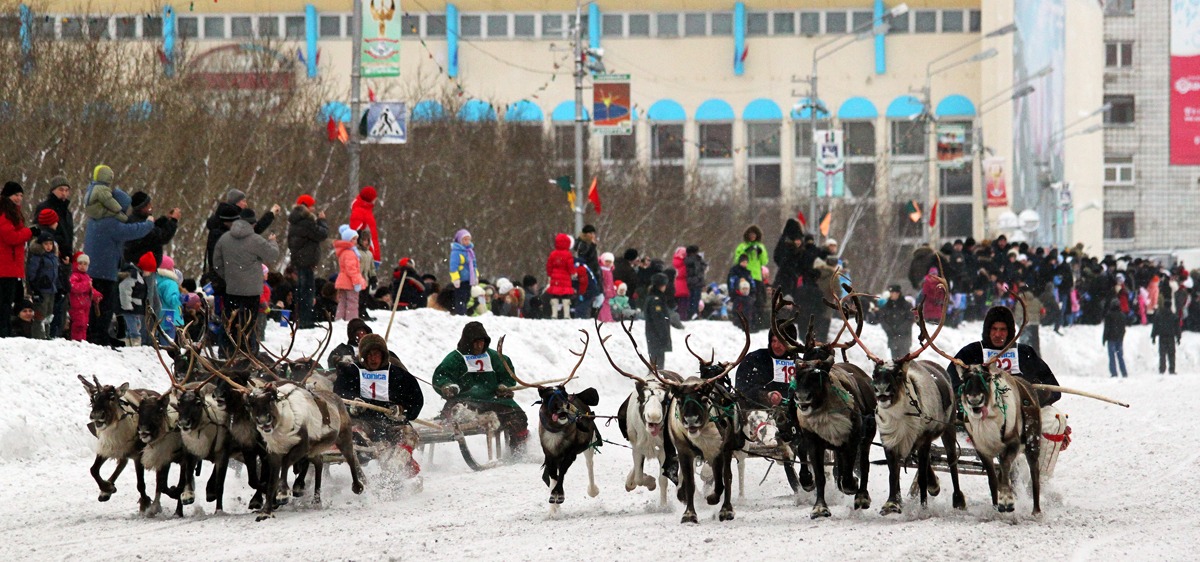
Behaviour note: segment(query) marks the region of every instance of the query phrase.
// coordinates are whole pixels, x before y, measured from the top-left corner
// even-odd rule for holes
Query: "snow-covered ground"
[[[1200,386],[1200,334],[1185,333],[1176,377],[1157,375],[1157,348],[1149,343],[1149,327],[1131,327],[1125,342],[1130,379],[1110,380],[1099,326],[1081,326],[1059,335],[1043,330],[1042,353],[1063,384],[1131,402],[1130,410],[1078,397],[1065,396],[1059,405],[1070,414],[1074,440],[1043,493],[1043,517],[1032,518],[1029,496],[1019,493],[1015,514],[998,514],[991,509],[985,477],[963,476],[968,511],[950,510],[948,492],[933,499],[927,511],[907,500],[904,515],[885,518],[877,513],[886,496],[886,468],[876,466],[871,475],[872,509],[854,512],[851,501],[830,486],[831,519],[810,521],[811,494],[792,497],[781,470],[774,469],[759,486],[768,462],[750,460],[745,500],[735,501],[736,521],[717,523],[716,509],[699,500],[700,525],[680,526],[681,506],[673,498],[666,512],[657,509],[658,492],[625,492],[623,484],[631,463],[629,450],[606,444],[595,460],[600,496],[588,499],[582,458],[569,472],[561,514],[551,519],[536,443],[526,459],[481,473],[470,472],[453,446],[441,445],[433,461],[422,457],[424,490],[413,494],[369,467],[367,492],[357,497],[350,492],[347,468],[333,466],[320,509],[299,501],[281,508],[276,519],[257,524],[245,506],[250,496],[243,475],[230,477],[224,515],[198,500],[180,520],[164,514],[150,520],[137,516],[133,470],[123,473],[112,501],[97,503],[97,489],[88,472],[93,439],[85,428],[89,405],[76,374],[95,375],[103,382],[166,390],[167,376],[149,348],[118,352],[64,341],[0,340],[0,560],[97,559],[382,559],[627,560],[649,555],[659,559],[805,558],[894,560],[1075,559],[1196,560],[1200,546],[1200,454],[1191,417]],[[566,375],[576,359],[567,350],[580,348],[578,329],[592,331],[592,345],[572,388],[596,387],[601,395],[599,414],[613,415],[633,385],[613,371],[601,354],[590,322],[484,318],[494,342],[507,333],[506,350],[520,373],[540,381]],[[389,344],[418,377],[425,379],[455,344],[466,319],[429,311],[399,313]],[[729,323],[699,322],[686,324],[696,349],[716,348],[718,358],[733,359],[741,346],[741,333]],[[951,351],[979,337],[979,323],[944,330],[938,342]],[[639,364],[618,326],[609,325],[610,349],[627,370]],[[667,354],[667,367],[692,372],[696,364],[683,347],[684,332],[675,331],[675,352]],[[294,355],[310,353],[321,330],[301,333]],[[887,352],[882,331],[869,325],[864,336],[876,352]],[[425,417],[432,417],[443,402],[426,386]],[[272,326],[266,344],[279,349],[288,333]],[[534,421],[533,391],[517,393]],[[606,439],[623,442],[615,424],[600,429]],[[765,331],[753,334],[753,348],[766,345]],[[864,356],[856,350],[850,358],[866,368]],[[344,339],[344,323],[337,324],[334,337]],[[387,316],[373,326],[382,334]]]

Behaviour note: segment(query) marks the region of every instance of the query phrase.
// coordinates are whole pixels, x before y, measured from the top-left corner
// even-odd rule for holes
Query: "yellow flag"
[[[575,193],[573,189],[567,193],[568,202],[569,204],[569,208],[573,211],[575,207]]]

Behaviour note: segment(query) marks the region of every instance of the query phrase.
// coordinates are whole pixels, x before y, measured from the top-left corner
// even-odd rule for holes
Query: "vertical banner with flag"
[[[402,33],[400,0],[367,0],[363,8],[362,27],[362,67],[361,76],[366,77],[395,77],[400,75],[400,42]]]
[[[816,130],[814,134],[814,146],[818,151],[817,169],[815,172],[817,176],[817,197],[845,197],[844,173],[845,169],[845,160],[843,140],[843,130]]]
[[[1008,205],[1006,185],[1004,171],[1005,159],[998,157],[984,159],[985,184],[987,207],[991,208],[998,207],[1004,207]]]
[[[1200,0],[1171,0],[1170,29],[1170,106],[1169,111],[1170,165],[1200,165]]]
[[[965,150],[964,146],[966,130],[965,124],[939,123],[936,128],[937,138],[937,151],[938,167],[943,168],[961,168],[965,161]]]
[[[632,134],[632,106],[629,74],[607,74],[593,76],[593,116],[592,133],[599,135],[627,135]]]

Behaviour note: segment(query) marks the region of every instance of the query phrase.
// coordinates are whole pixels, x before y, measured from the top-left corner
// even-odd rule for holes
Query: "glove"
[[[390,419],[394,421],[401,422],[407,421],[403,408],[399,405],[393,405],[390,409],[389,413],[385,415]]]
[[[514,391],[510,388],[501,386],[496,389],[495,396],[498,398],[508,399],[514,397]]]
[[[456,289],[460,288],[461,284],[461,280],[455,280],[451,282],[455,289]]]
[[[442,393],[446,398],[450,398],[456,396],[460,390],[457,384],[450,384],[442,387]]]
[[[36,239],[39,235],[41,231],[40,227],[35,225],[36,226],[30,226],[29,229],[30,229],[32,238]]]
[[[357,416],[361,414],[361,409],[354,405],[347,405],[347,409],[348,413],[352,416]]]
[[[772,406],[778,406],[782,401],[782,395],[777,391],[773,391],[767,394],[768,403]]]
[[[347,365],[352,364],[354,359],[352,354],[348,354],[342,356],[338,362],[343,365]]]

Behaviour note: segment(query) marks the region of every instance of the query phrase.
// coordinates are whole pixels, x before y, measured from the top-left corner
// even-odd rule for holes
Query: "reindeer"
[[[902,461],[915,454],[918,461],[918,474],[915,482],[919,489],[921,506],[927,506],[927,495],[938,495],[940,488],[931,465],[930,452],[933,440],[940,437],[946,452],[953,488],[953,505],[955,509],[966,509],[965,499],[959,485],[957,465],[957,443],[953,420],[955,401],[948,375],[939,364],[915,359],[933,343],[942,328],[943,322],[930,337],[923,331],[925,344],[898,359],[886,361],[873,354],[854,331],[850,332],[852,338],[874,364],[872,386],[877,405],[875,415],[889,470],[889,497],[879,513],[884,515],[901,513],[900,472]],[[851,287],[845,286],[849,294],[840,301],[844,305],[839,308],[845,322],[850,323],[844,312],[846,299],[872,296],[854,293]],[[923,317],[918,307],[918,313],[924,326]]]
[[[248,505],[249,510],[256,511],[262,508],[264,499],[266,478],[265,445],[257,430],[246,403],[246,394],[238,391],[225,380],[219,378],[216,383],[210,396],[214,415],[224,417],[227,421],[229,440],[225,449],[229,455],[239,454],[247,470],[249,485],[256,490]],[[229,376],[234,385],[249,385],[249,375],[244,372],[232,372]],[[224,486],[225,476],[220,481]],[[227,468],[228,457],[224,461]]]
[[[780,439],[778,423],[773,412],[768,410],[742,410],[740,424],[745,441],[744,447],[734,453],[734,458],[737,462],[738,468],[738,500],[744,499],[745,463],[753,443],[770,450],[775,449],[782,453],[785,469],[789,474],[789,482],[794,481],[795,477],[793,468],[787,461],[793,456],[792,451],[788,444]]]
[[[855,496],[854,509],[868,509],[871,501],[867,486],[869,474],[869,449],[875,434],[875,396],[871,389],[871,380],[862,369],[848,362],[834,363],[833,352],[840,349],[844,353],[853,343],[838,345],[837,341],[848,326],[844,324],[832,342],[823,344],[816,341],[810,324],[806,345],[802,345],[775,324],[772,328],[791,350],[807,349],[804,360],[796,360],[796,371],[789,398],[794,406],[788,413],[791,422],[799,431],[802,448],[807,451],[815,478],[816,498],[810,518],[829,517],[830,513],[825,498],[825,450],[834,450],[836,460],[834,473],[838,480],[838,487],[845,494]],[[861,307],[855,307],[859,333],[862,328]],[[857,467],[861,481],[856,481],[853,473]]]
[[[625,488],[629,493],[641,485],[652,491],[656,489],[656,479],[644,472],[644,459],[652,457],[658,461],[660,470],[657,480],[660,508],[667,506],[667,480],[661,469],[665,459],[663,427],[669,394],[667,388],[656,380],[650,380],[631,374],[618,367],[604,345],[609,336],[603,336],[600,331],[601,323],[597,319],[596,329],[602,349],[612,366],[618,373],[635,382],[635,390],[627,397],[618,410],[617,419],[621,433],[630,443],[633,456],[633,466],[626,479]],[[661,375],[675,382],[682,382],[682,378],[672,372],[660,371]],[[632,323],[628,326],[622,321],[622,327],[632,340]]]
[[[585,336],[580,340],[584,345],[582,352],[572,354],[578,356],[579,360],[566,379],[554,386],[548,386],[546,382],[529,383],[517,377],[503,353],[504,337],[500,339],[496,351],[502,358],[501,362],[510,377],[524,387],[537,389],[541,400],[539,411],[539,438],[545,457],[542,480],[552,490],[549,499],[552,514],[558,512],[558,506],[564,502],[563,482],[567,471],[579,454],[583,453],[588,472],[588,495],[595,498],[600,492],[594,481],[593,447],[600,439],[591,408],[597,406],[599,399],[598,392],[592,387],[578,393],[568,394],[565,387],[575,376],[584,359],[590,338],[586,330],[578,330]]]
[[[90,421],[87,426],[90,432],[97,437],[96,457],[90,471],[100,490],[98,501],[106,503],[116,491],[115,481],[124,469],[130,459],[134,460],[137,476],[137,489],[139,493],[139,510],[144,511],[150,508],[150,500],[145,491],[144,471],[141,459],[142,442],[137,438],[138,415],[136,410],[143,398],[155,392],[142,389],[130,390],[128,382],[116,387],[109,385],[101,385],[94,374],[91,383],[81,375],[77,375],[89,395],[91,406]],[[117,465],[108,479],[103,479],[100,473],[101,466],[108,459],[117,460]]]
[[[184,449],[180,432],[173,422],[170,392],[162,395],[156,394],[145,396],[139,405],[137,433],[142,445],[141,462],[144,467],[156,472],[156,489],[155,498],[149,509],[143,511],[143,515],[154,515],[158,513],[162,494],[176,500],[175,516],[183,517],[183,506],[192,504],[194,500],[191,471],[193,466],[190,454]],[[180,464],[179,484],[174,488],[168,487],[169,470],[172,463]]]
[[[1000,512],[1014,512],[1014,499],[1010,477],[1016,457],[1023,449],[1029,468],[1033,501],[1032,515],[1040,515],[1040,479],[1039,456],[1041,433],[1041,409],[1038,396],[1032,384],[1020,377],[1014,376],[994,365],[1009,349],[1016,345],[1025,328],[1025,302],[1018,296],[1017,301],[1022,307],[1022,326],[1006,347],[982,365],[969,365],[930,343],[932,349],[955,364],[960,369],[962,382],[958,390],[959,408],[965,426],[987,475],[993,506]],[[996,457],[999,457],[999,475],[996,470]]]
[[[743,316],[743,329],[745,333],[745,344],[738,358],[733,362],[721,364],[721,371],[710,378],[690,377],[679,383],[664,376],[638,352],[639,357],[651,368],[651,373],[670,391],[671,403],[668,413],[669,436],[679,455],[679,463],[682,468],[682,479],[677,498],[687,506],[680,523],[698,523],[697,515],[694,507],[695,483],[695,462],[698,457],[712,468],[714,479],[714,490],[705,498],[709,505],[717,505],[724,493],[724,500],[719,513],[719,521],[734,520],[734,511],[731,503],[732,487],[731,461],[734,452],[742,448],[744,441],[739,424],[740,418],[736,402],[724,406],[715,385],[723,380],[745,357],[750,345],[750,335],[748,324]]]

